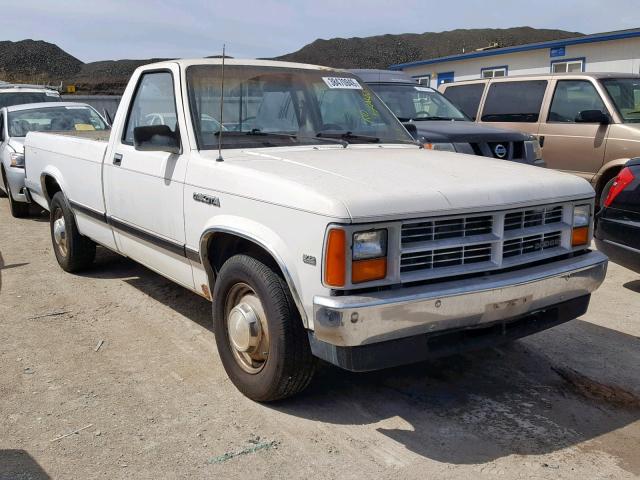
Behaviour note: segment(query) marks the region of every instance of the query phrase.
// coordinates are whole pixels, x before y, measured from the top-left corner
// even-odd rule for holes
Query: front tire
[[[2,179],[4,183],[6,194],[9,200],[10,212],[14,218],[26,218],[29,214],[29,204],[21,202],[17,202],[13,199],[9,184],[3,169],[2,175]]]
[[[50,227],[53,249],[57,260],[61,268],[66,272],[73,273],[80,271],[87,268],[93,263],[96,253],[96,245],[93,241],[79,233],[73,214],[62,192],[59,192],[54,195],[50,205]]]
[[[219,273],[214,289],[213,320],[217,346],[224,368],[234,385],[247,397],[258,402],[274,401],[297,394],[308,386],[315,370],[316,362],[311,352],[306,331],[286,283],[271,267],[252,257],[245,255],[236,255],[225,262]]]

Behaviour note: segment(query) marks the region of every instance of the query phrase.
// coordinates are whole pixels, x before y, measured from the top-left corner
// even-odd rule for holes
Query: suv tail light
[[[609,207],[615,199],[635,178],[630,168],[626,166],[618,175],[609,191],[604,203],[604,207]]]

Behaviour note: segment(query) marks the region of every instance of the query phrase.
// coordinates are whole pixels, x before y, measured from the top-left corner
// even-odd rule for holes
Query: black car
[[[636,158],[629,161],[616,177],[604,188],[601,201],[602,208],[598,214],[595,234],[597,247],[606,254],[614,261],[640,273],[640,158]]]
[[[401,72],[382,70],[356,69],[351,71],[373,90],[385,103],[405,126],[410,133],[428,149],[450,151],[514,161],[533,165],[544,166],[540,145],[535,137],[524,133],[481,125],[474,122],[449,100],[437,91],[425,85],[421,85],[407,75]]]

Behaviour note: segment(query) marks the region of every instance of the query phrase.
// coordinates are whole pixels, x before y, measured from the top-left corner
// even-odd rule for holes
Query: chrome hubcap
[[[225,316],[229,342],[236,361],[242,369],[249,373],[254,374],[262,370],[268,358],[269,346],[268,330],[265,311],[259,298],[251,287],[243,283],[238,283],[232,287],[226,300]]]
[[[61,209],[57,209],[54,215],[53,229],[53,233],[54,241],[58,249],[63,256],[67,257],[67,242],[66,227],[64,218],[63,213]]]

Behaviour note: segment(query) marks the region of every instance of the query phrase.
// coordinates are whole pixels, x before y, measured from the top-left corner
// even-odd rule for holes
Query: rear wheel
[[[57,260],[62,269],[68,272],[73,273],[87,268],[93,263],[96,253],[96,245],[93,241],[79,233],[74,217],[63,193],[58,191],[54,196],[51,202],[50,209],[50,226],[53,249]]]
[[[237,255],[228,260],[221,269],[214,288],[213,319],[217,346],[225,370],[236,387],[246,396],[256,401],[264,402],[277,400],[294,395],[307,387],[315,370],[315,360],[311,353],[307,335],[286,283],[273,269],[255,258],[245,255]]]

